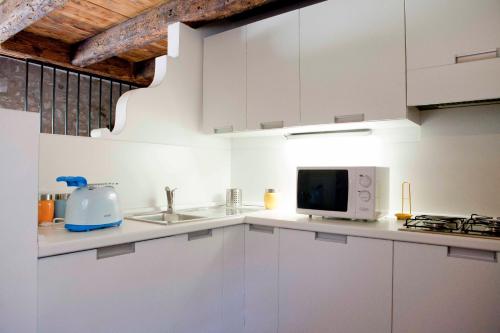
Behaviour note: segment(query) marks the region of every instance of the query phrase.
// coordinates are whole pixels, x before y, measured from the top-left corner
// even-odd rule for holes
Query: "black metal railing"
[[[24,111],[40,112],[40,133],[46,133],[83,136],[89,136],[93,129],[106,127],[112,130],[116,104],[120,96],[127,91],[138,88],[130,83],[74,70],[69,70],[65,68],[33,60],[25,60]],[[35,90],[39,90],[38,98]]]

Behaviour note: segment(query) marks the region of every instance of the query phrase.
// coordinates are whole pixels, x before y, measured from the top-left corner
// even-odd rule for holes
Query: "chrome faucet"
[[[167,213],[170,214],[174,213],[174,192],[178,189],[176,188],[172,189],[171,190],[169,186],[165,187],[165,190],[167,198]]]

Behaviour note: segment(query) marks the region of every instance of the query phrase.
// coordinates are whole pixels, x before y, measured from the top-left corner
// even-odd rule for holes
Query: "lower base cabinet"
[[[394,249],[394,333],[421,332],[458,333],[491,333],[500,332],[500,264],[498,260],[499,253],[442,246],[428,245],[400,242],[395,242]]]
[[[143,332],[152,333],[237,333],[243,331],[244,305],[244,228],[240,225],[231,227],[207,230],[163,238],[44,258],[39,259],[38,332],[43,333],[69,332],[74,333],[108,333],[112,332],[129,333]]]
[[[279,253],[279,237],[281,229],[273,227],[248,224],[245,227],[245,333],[276,333],[278,328],[278,275]]]
[[[486,251],[373,239],[318,232],[292,230],[266,226],[247,224],[200,231],[169,237],[43,258],[38,260],[38,333],[108,333],[112,332],[129,333],[143,332],[152,333],[405,333],[411,332],[468,333],[500,333],[500,272],[499,253]]]
[[[148,332],[171,332],[171,323],[174,306],[170,301],[174,285],[168,281],[175,276],[170,254],[175,253],[175,246],[170,237],[160,239],[50,257],[39,259],[38,290],[38,333],[68,332],[77,333],[100,333],[119,332],[123,333]]]
[[[279,333],[308,333],[312,332],[323,333],[335,332],[344,333],[391,333],[392,289],[392,241],[371,239],[333,234],[281,229],[280,234],[279,263]]]

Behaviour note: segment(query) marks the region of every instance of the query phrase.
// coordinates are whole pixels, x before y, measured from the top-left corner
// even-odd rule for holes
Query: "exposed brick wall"
[[[0,56],[0,108],[19,110],[24,110],[25,100],[25,85],[26,65],[24,61]],[[99,78],[94,78],[92,82],[92,92],[89,91],[89,76],[80,75],[79,112],[79,136],[89,136],[89,94],[92,96],[90,111],[91,129],[99,128]],[[66,102],[66,71],[56,70],[55,75],[56,81],[54,117],[54,134],[65,134]],[[52,97],[53,76],[54,72],[51,67],[44,67],[43,78],[42,133],[52,133],[52,112],[53,104]],[[68,90],[68,100],[67,135],[77,135],[77,130],[78,74],[70,72]],[[40,112],[40,86],[41,66],[30,63],[28,73],[28,112]],[[110,91],[110,82],[102,79],[101,110],[100,115],[101,127],[109,127]],[[115,107],[120,94],[120,87],[118,83],[113,83],[113,89],[112,114],[113,120]],[[129,90],[129,86],[124,84],[122,88],[122,94]]]

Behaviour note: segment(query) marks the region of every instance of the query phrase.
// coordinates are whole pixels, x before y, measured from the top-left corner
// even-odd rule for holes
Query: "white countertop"
[[[62,224],[58,224],[39,228],[38,237],[39,249],[38,258],[92,249],[101,247],[164,237],[206,229],[217,228],[245,223],[308,231],[336,233],[353,236],[439,245],[479,249],[500,252],[500,239],[491,239],[421,232],[399,231],[403,223],[391,218],[387,218],[374,222],[364,222],[324,219],[315,217],[311,220],[307,216],[278,211],[262,211],[238,216],[208,219],[186,223],[163,225],[134,221],[125,219],[120,227],[97,230],[89,232],[67,232]]]

